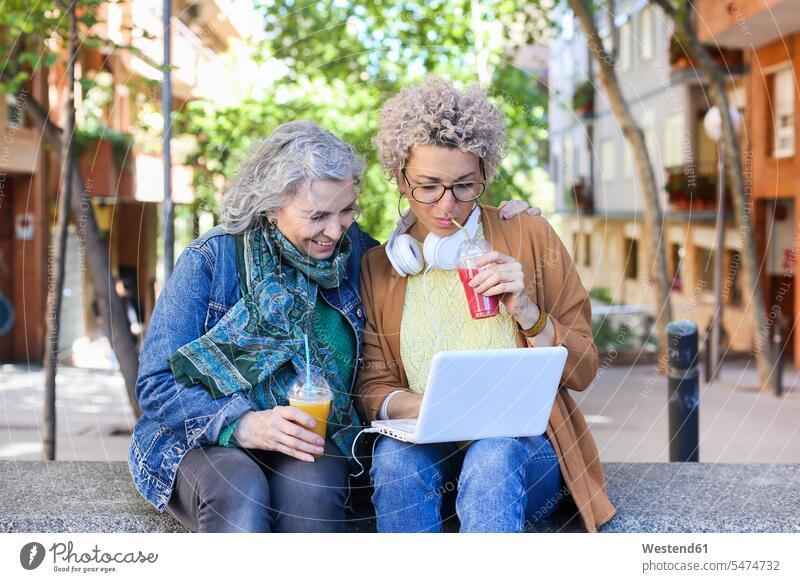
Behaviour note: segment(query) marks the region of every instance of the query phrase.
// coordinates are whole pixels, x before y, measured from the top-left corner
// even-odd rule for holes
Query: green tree
[[[546,156],[547,89],[541,79],[513,65],[516,48],[545,34],[549,25],[546,15],[551,2],[474,1],[386,2],[315,2],[301,5],[292,0],[268,0],[257,3],[265,14],[266,38],[253,49],[253,60],[286,67],[286,74],[274,82],[266,97],[247,99],[234,106],[219,106],[206,102],[193,102],[177,117],[181,130],[197,137],[197,151],[190,161],[195,169],[195,185],[205,207],[214,212],[222,189],[255,140],[266,136],[279,123],[300,118],[312,119],[354,145],[367,161],[364,189],[360,202],[362,227],[380,238],[387,236],[397,217],[397,191],[379,169],[372,143],[377,127],[377,111],[385,100],[405,85],[435,73],[461,84],[481,80],[506,114],[509,128],[509,154],[486,201],[495,204],[507,198],[530,199],[535,184],[531,172]]]

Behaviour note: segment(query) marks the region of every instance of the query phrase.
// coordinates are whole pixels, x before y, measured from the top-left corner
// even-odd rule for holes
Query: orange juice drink
[[[307,380],[306,374],[300,374],[291,387],[288,396],[290,406],[297,408],[307,413],[315,419],[316,425],[312,431],[326,440],[327,425],[333,393],[327,382],[322,376],[315,374],[310,375],[311,382],[310,387],[306,388]],[[317,455],[318,459],[323,455]]]
[[[324,439],[326,438],[327,424],[327,420],[329,415],[330,409],[331,398],[329,397],[324,400],[311,401],[300,398],[290,398],[289,402],[291,406],[299,409],[305,412],[314,418],[318,422],[313,431]]]

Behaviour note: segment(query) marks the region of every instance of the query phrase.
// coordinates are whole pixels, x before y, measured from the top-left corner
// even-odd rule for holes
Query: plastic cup
[[[472,319],[481,319],[496,316],[499,312],[499,296],[486,296],[481,293],[476,292],[475,288],[469,286],[469,282],[476,276],[481,269],[475,266],[475,262],[478,258],[491,251],[491,247],[485,238],[466,240],[459,246],[457,258],[458,271],[466,296]]]
[[[297,408],[305,412],[314,418],[317,423],[313,431],[324,440],[326,437],[327,425],[333,393],[325,379],[317,374],[312,374],[310,391],[306,389],[307,380],[306,373],[299,375],[292,385],[288,394],[290,406]],[[314,455],[317,459],[323,455]]]

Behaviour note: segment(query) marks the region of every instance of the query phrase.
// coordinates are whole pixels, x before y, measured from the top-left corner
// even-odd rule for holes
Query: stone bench
[[[601,532],[800,532],[800,465],[656,463],[605,463],[609,496],[620,512],[612,521],[601,528]],[[181,532],[185,529],[167,513],[160,514],[135,491],[126,463],[21,461],[1,460],[0,466],[0,532]],[[563,509],[535,527],[535,531],[556,532],[577,532],[583,530],[566,503]],[[376,525],[363,494],[349,529],[362,532],[374,531]]]

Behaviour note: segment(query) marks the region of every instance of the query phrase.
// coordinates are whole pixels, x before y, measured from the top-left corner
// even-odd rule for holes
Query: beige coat
[[[485,236],[494,249],[521,261],[530,298],[548,313],[555,329],[555,343],[568,348],[568,356],[546,432],[556,451],[561,471],[586,530],[593,532],[617,513],[607,496],[604,476],[596,445],[583,416],[570,395],[569,390],[582,391],[589,386],[598,369],[598,354],[592,338],[590,302],[569,254],[548,222],[544,218],[525,215],[500,222],[497,208],[481,206]],[[356,403],[363,418],[372,421],[386,395],[399,388],[409,389],[400,354],[400,327],[407,279],[396,274],[387,258],[384,245],[369,250],[363,257],[361,269],[361,294],[367,314],[362,365],[356,388]],[[527,347],[526,339],[518,333],[518,346]]]

